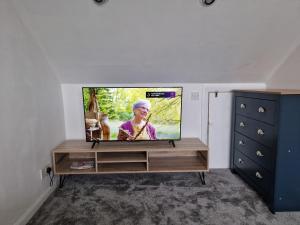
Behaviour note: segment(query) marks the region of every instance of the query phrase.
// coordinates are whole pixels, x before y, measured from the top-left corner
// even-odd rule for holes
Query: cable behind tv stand
[[[82,140],[67,140],[53,150],[53,166],[55,175],[63,176],[73,174],[101,174],[124,173],[151,173],[174,172],[200,172],[201,183],[205,184],[204,173],[208,171],[208,147],[196,138],[185,138],[173,144],[161,141],[155,142],[103,142],[91,149],[90,144]],[[89,165],[92,163],[93,167],[85,168],[84,165],[87,161]],[[74,164],[79,165],[77,169]]]

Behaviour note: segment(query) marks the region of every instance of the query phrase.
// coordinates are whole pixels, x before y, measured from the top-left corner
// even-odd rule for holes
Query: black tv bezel
[[[182,108],[183,92],[183,88],[182,86],[174,87],[156,87],[158,86],[148,87],[143,86],[135,87],[114,87],[100,86],[94,87],[96,86],[82,86],[82,107],[84,116],[84,120],[85,121],[84,99],[83,90],[85,88],[180,88],[181,90],[181,102],[180,121],[180,137],[177,139],[167,139],[149,140],[136,140],[132,141],[128,140],[93,140],[88,140],[86,134],[86,123],[84,122],[85,131],[85,138],[86,142],[92,143],[96,142],[100,143],[121,142],[129,143],[144,142],[150,142],[169,141],[181,141],[182,137],[181,138],[182,122]]]

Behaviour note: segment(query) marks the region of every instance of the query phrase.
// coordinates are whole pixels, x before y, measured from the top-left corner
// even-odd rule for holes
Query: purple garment
[[[151,140],[155,140],[157,139],[156,135],[156,131],[154,127],[149,123],[148,123],[146,127],[145,126],[146,131],[149,136]],[[131,121],[128,121],[124,123],[120,126],[123,130],[128,130],[131,135],[135,134],[134,133],[134,132]]]

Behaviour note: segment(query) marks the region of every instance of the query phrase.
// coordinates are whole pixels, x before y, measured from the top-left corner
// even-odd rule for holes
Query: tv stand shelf
[[[97,155],[97,162],[100,163],[105,163],[124,162],[147,162],[147,152],[98,152]]]
[[[96,174],[119,173],[134,173],[187,172],[199,172],[203,173],[208,171],[208,147],[196,138],[184,138],[180,141],[177,141],[175,148],[167,142],[160,141],[154,142],[103,142],[98,144],[91,150],[91,143],[84,142],[86,140],[67,140],[53,150],[53,166],[55,175],[84,174]],[[87,162],[94,164],[92,168],[70,168],[75,163],[83,164]]]

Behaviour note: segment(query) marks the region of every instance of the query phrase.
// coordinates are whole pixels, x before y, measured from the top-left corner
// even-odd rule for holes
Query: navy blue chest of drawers
[[[300,91],[278,90],[267,90],[263,91],[234,91],[232,122],[232,132],[231,159],[230,165],[232,172],[236,173],[255,190],[256,190],[265,201],[272,212],[287,211],[300,211]]]

